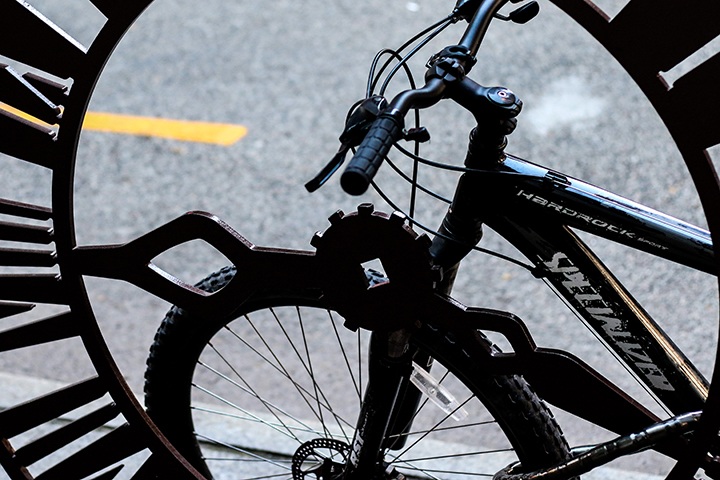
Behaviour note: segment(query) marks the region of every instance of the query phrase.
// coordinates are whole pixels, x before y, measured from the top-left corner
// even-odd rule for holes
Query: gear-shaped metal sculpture
[[[100,11],[105,20],[97,36],[85,46],[32,7],[33,1],[5,0],[0,7],[0,54],[20,67],[0,66],[0,153],[35,170],[52,173],[52,204],[28,204],[0,193],[0,241],[0,266],[19,269],[20,273],[0,274],[0,319],[12,317],[16,325],[0,331],[0,350],[9,354],[20,349],[74,339],[87,353],[95,374],[63,388],[15,404],[0,413],[0,463],[11,479],[60,479],[75,478],[112,479],[124,470],[127,458],[144,453],[140,468],[128,473],[134,478],[201,478],[162,437],[133,396],[115,364],[98,327],[84,287],[83,276],[95,274],[117,278],[128,273],[123,258],[101,248],[78,250],[73,217],[74,164],[80,129],[92,91],[103,68],[122,35],[151,2],[147,0],[89,0],[86,8]],[[618,60],[652,102],[675,139],[701,195],[720,259],[720,196],[707,149],[720,143],[720,132],[717,128],[720,97],[715,83],[720,74],[720,55],[716,55],[669,86],[662,75],[683,61],[720,33],[720,3],[713,0],[695,0],[682,3],[652,0],[631,0],[612,20],[589,0],[552,0],[603,44]],[[189,287],[142,276],[142,272],[130,280],[162,297],[200,308],[212,304],[219,309],[229,306],[223,296],[205,302]],[[245,255],[249,246],[223,225],[213,237],[230,259]],[[314,257],[310,253],[288,255],[268,250],[254,249],[271,266],[291,262],[297,275]],[[720,427],[720,411],[707,411],[695,445],[700,456]],[[48,434],[43,431],[50,422],[73,410],[90,407],[78,421]],[[192,220],[173,224],[174,231],[184,240],[203,237]],[[62,312],[38,320],[26,315],[38,304],[57,306]],[[141,238],[167,250],[182,242],[150,235]],[[93,432],[119,418],[121,425],[98,437]],[[62,448],[80,439],[87,445],[70,455]],[[720,381],[714,381],[709,400],[720,404]],[[691,460],[677,467],[678,478],[686,478],[693,465]],[[96,271],[85,259],[103,259],[102,271]],[[50,456],[54,459],[51,467],[35,469],[36,464]],[[16,437],[34,437],[33,441],[19,446]],[[403,275],[390,272],[391,284]],[[23,113],[19,115],[1,104],[9,105]],[[209,216],[200,222],[216,221]]]
[[[358,212],[345,215],[340,211],[329,218],[331,225],[324,233],[315,235],[311,243],[317,250],[317,256],[322,262],[334,267],[326,272],[329,279],[328,285],[324,292],[330,303],[341,307],[340,312],[351,328],[396,330],[413,324],[416,320],[405,306],[413,304],[413,300],[424,295],[432,295],[434,282],[439,279],[439,271],[432,268],[428,250],[431,240],[425,235],[417,235],[407,224],[405,217],[398,213],[390,215],[375,211],[371,203],[358,206]],[[363,265],[373,260],[380,260],[386,281],[376,285],[369,286]]]

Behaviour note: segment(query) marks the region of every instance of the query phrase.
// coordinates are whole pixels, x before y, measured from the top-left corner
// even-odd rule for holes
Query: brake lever
[[[387,100],[383,97],[378,95],[374,95],[360,102],[356,109],[351,113],[346,122],[344,130],[339,138],[341,145],[338,151],[326,166],[312,179],[305,184],[306,190],[311,193],[317,190],[326,183],[329,179],[343,164],[348,151],[352,148],[358,146],[363,140],[374,121],[387,106]]]
[[[507,16],[496,13],[495,17],[504,21],[510,21],[517,24],[525,24],[537,16],[540,10],[539,4],[534,0],[521,6],[511,12]]]

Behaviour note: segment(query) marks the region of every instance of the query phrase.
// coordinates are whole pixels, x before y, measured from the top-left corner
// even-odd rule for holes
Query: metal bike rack
[[[115,254],[77,249],[74,230],[72,197],[74,165],[79,133],[90,96],[108,58],[128,28],[150,4],[150,0],[89,0],[107,19],[95,39],[84,49],[23,1],[8,0],[0,8],[0,55],[28,67],[26,72],[4,66],[0,67],[0,101],[34,118],[29,120],[0,106],[0,152],[52,175],[51,205],[33,205],[0,197],[0,214],[15,220],[0,222],[0,240],[7,244],[17,243],[37,245],[37,249],[0,248],[0,267],[22,267],[24,274],[0,275],[0,319],[19,319],[37,304],[63,307],[63,313],[0,330],[0,351],[9,354],[21,348],[79,338],[96,373],[90,378],[18,404],[0,412],[0,463],[11,479],[114,478],[123,468],[124,460],[144,452],[147,457],[131,478],[202,478],[161,435],[132,394],[111,355],[95,319],[82,279],[87,274],[127,279],[166,299],[177,299],[191,306],[224,309],[222,296],[217,301],[197,300],[185,288],[152,277],[152,272],[125,265],[119,259],[131,258],[139,264],[190,239],[202,239],[232,258],[237,239],[232,231],[208,216],[187,216],[133,242]],[[720,143],[720,91],[713,81],[720,77],[720,52],[669,86],[662,76],[720,34],[720,3],[713,0],[687,0],[681,3],[655,0],[632,0],[611,20],[589,0],[551,0],[600,42],[617,59],[647,96],[672,135],[697,185],[720,260],[720,191],[707,149]],[[718,357],[708,403],[695,438],[697,455],[701,456],[720,428],[720,361]],[[92,408],[76,421],[19,448],[14,438],[40,430],[49,422],[83,406]],[[110,432],[72,453],[65,455],[63,447],[77,440],[90,439],[90,433],[107,424],[117,425]],[[700,458],[688,458],[679,463],[670,477],[688,479]],[[52,454],[59,458],[52,467],[33,477],[27,467]],[[43,73],[68,82],[50,81]],[[282,252],[269,252],[283,262]]]

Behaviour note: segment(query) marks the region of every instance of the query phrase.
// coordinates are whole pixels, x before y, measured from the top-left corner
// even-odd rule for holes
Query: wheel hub
[[[348,459],[350,449],[349,445],[343,442],[336,440],[324,438],[320,438],[306,442],[300,446],[293,456],[292,461],[292,476],[294,480],[304,480],[306,476],[320,480],[328,480],[339,479],[344,471],[345,465]]]

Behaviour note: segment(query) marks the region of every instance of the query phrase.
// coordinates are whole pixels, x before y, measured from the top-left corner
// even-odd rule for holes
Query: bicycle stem
[[[475,57],[489,27],[494,15],[507,3],[512,0],[488,0],[480,2],[458,45],[447,47],[431,58],[425,86],[418,89],[407,90],[397,95],[391,102],[386,111],[391,114],[403,117],[413,108],[426,108],[436,104],[443,98],[449,84],[463,80],[475,64]],[[455,61],[454,65],[441,63],[449,58]],[[456,12],[462,7],[458,6]]]

